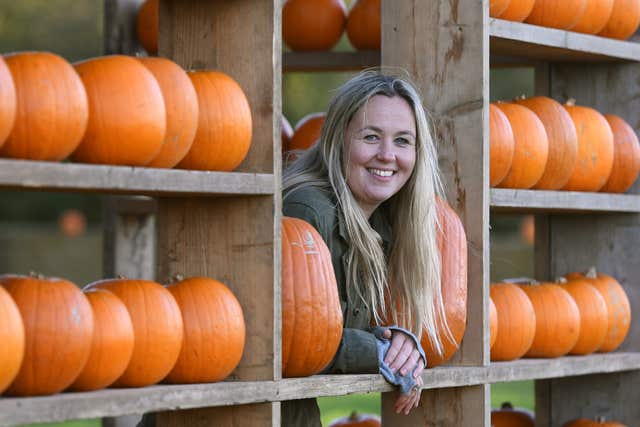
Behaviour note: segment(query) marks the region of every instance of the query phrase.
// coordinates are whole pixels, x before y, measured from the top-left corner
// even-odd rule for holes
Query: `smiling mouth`
[[[390,177],[395,174],[395,171],[389,170],[384,170],[371,168],[367,168],[367,171],[371,174],[382,177]]]

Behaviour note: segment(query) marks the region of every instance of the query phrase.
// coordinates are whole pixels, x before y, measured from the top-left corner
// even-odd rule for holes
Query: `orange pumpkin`
[[[598,349],[599,352],[609,352],[617,349],[624,340],[629,330],[631,322],[631,312],[629,300],[624,289],[617,280],[610,276],[605,274],[599,273],[593,267],[585,274],[575,272],[566,275],[566,278],[571,281],[577,278],[585,279],[599,291],[603,297],[607,306],[608,316],[608,327],[606,336],[604,342]]]
[[[505,12],[508,6],[509,6],[510,0],[490,0],[490,12],[489,12],[491,17],[498,17]]]
[[[498,320],[496,306],[490,296],[489,299],[489,312],[490,334],[490,348],[492,348],[495,342],[497,337],[498,327]]]
[[[534,427],[535,421],[533,414],[528,410],[520,408],[514,408],[510,402],[503,402],[500,409],[495,409],[491,411],[491,427]]]
[[[173,295],[165,288],[156,282],[145,280],[121,279],[106,279],[89,284],[85,287],[85,291],[93,289],[105,289],[115,294],[126,306],[132,321],[134,336],[134,347],[130,362],[122,374],[113,385],[117,387],[141,387],[157,383],[169,373],[175,364],[181,349],[183,337],[183,323],[179,307]]]
[[[238,364],[243,354],[246,333],[242,307],[234,295],[224,284],[206,277],[193,277],[176,282],[167,288],[173,295],[181,310],[184,327],[184,334],[182,346],[177,362],[164,381],[171,383],[193,383],[221,381],[231,374]]]
[[[16,114],[17,101],[16,98],[16,90],[12,75],[6,63],[0,54],[0,92],[3,96],[0,96],[0,148],[4,145],[5,141],[12,129],[14,125]]]
[[[542,96],[518,99],[515,102],[528,108],[536,114],[544,126],[547,135],[549,146],[548,158],[543,175],[533,188],[548,190],[557,190],[563,187],[568,181],[575,167],[577,158],[578,144],[576,129],[571,117],[561,104],[550,98]]]
[[[353,4],[348,14],[346,27],[348,39],[355,48],[359,50],[379,50],[381,47],[381,0],[356,0]]]
[[[282,15],[282,28],[284,41],[293,51],[306,51],[329,50],[338,42],[344,30],[346,23],[346,9],[343,0],[287,0],[283,6]]]
[[[116,381],[126,369],[131,359],[134,347],[134,332],[132,322],[126,307],[120,299],[112,293],[104,289],[94,289],[86,292],[85,294],[92,308],[94,317],[94,331],[89,358],[83,370],[70,387],[71,390],[82,391],[97,390],[107,387]]]
[[[541,178],[545,170],[548,157],[549,145],[545,129],[543,124],[535,113],[523,106],[517,104],[500,102],[496,104],[499,109],[504,112],[510,123],[514,136],[514,155],[511,167],[507,175],[497,187],[527,189],[533,187]]]
[[[281,128],[282,150],[284,154],[288,150],[288,146],[293,135],[293,129],[290,123],[284,115],[281,116],[282,119]]]
[[[630,38],[636,31],[640,25],[640,0],[614,0],[612,13],[603,30],[598,33],[599,36],[623,40]]]
[[[447,325],[451,333],[450,337],[443,332],[439,332],[439,336],[442,346],[442,353],[438,352],[428,338],[426,331],[422,333],[421,343],[427,358],[427,367],[435,367],[449,360],[458,350],[466,328],[467,300],[467,242],[463,224],[453,209],[443,200],[437,198],[437,210],[439,226],[437,234],[437,242],[441,260],[441,289]],[[439,316],[437,319],[438,331],[444,331],[442,320]]]
[[[569,353],[577,355],[583,355],[593,353],[603,345],[608,329],[608,312],[606,302],[598,290],[588,282],[582,279],[576,279],[568,281],[565,279],[560,279],[560,286],[568,292],[577,304],[580,314],[580,332],[578,340]]]
[[[312,375],[320,371],[333,359],[342,338],[343,319],[336,281],[331,260],[331,254],[322,238],[314,228],[305,221],[295,218],[283,217],[282,226],[282,373],[283,377],[296,377]]]
[[[533,8],[531,12],[528,16],[525,21],[530,24],[565,30],[572,30],[584,15],[588,0],[565,0],[561,1],[555,0],[535,0]]]
[[[243,91],[236,81],[224,73],[216,71],[199,71],[188,73],[197,94],[199,109],[198,125],[194,141],[189,151],[177,167],[184,169],[231,171],[238,167],[247,155],[251,144],[252,134],[252,118],[250,105]]]
[[[514,154],[514,147],[515,145],[513,132],[507,116],[495,105],[492,102],[489,107],[490,141],[490,186],[497,186],[507,175],[512,165]]]
[[[326,114],[322,112],[308,114],[299,120],[294,129],[294,133],[291,139],[288,147],[288,151],[295,150],[306,150],[314,144],[320,139],[323,124],[326,117]]]
[[[376,415],[368,414],[360,414],[355,411],[353,411],[349,416],[340,418],[333,421],[329,424],[329,427],[381,427],[381,422],[380,418]]]
[[[598,191],[605,185],[612,171],[614,146],[613,139],[613,134],[607,120],[598,112],[592,108],[581,106],[575,106],[571,100],[564,107],[570,114],[575,126],[578,137],[578,152],[576,166],[569,180],[562,188],[563,190],[578,191]]]
[[[161,89],[153,74],[139,61],[134,58],[122,55],[114,55],[90,59],[74,64],[85,86],[89,101],[90,115],[87,130],[79,146],[71,157],[80,162],[116,165],[144,166],[152,160],[162,147],[166,130],[166,111]]]
[[[0,341],[2,344],[0,347],[0,394],[8,387],[17,375],[22,364],[25,351],[25,333],[23,321],[18,308],[13,300],[6,290],[0,286]]]
[[[136,33],[139,42],[150,55],[156,55],[158,50],[159,11],[158,8],[159,7],[158,0],[145,0],[139,9],[136,21]]]
[[[162,91],[166,112],[166,131],[164,141],[160,150],[146,167],[171,168],[186,156],[194,140],[198,124],[198,99],[193,85],[184,70],[174,62],[165,58],[138,58],[155,77]]]
[[[521,22],[525,20],[529,15],[532,11],[534,4],[536,0],[510,0],[508,5],[504,12],[499,15],[498,18],[511,21],[517,22]]]
[[[611,173],[607,181],[600,191],[605,192],[618,193],[622,193],[628,190],[636,180],[640,172],[640,144],[637,135],[631,126],[621,118],[612,114],[604,116],[613,131],[614,153],[613,164]]]
[[[620,422],[614,421],[607,421],[602,417],[598,417],[592,421],[592,419],[582,418],[570,421],[562,425],[562,427],[628,427]]]
[[[536,322],[535,313],[532,303],[523,290],[513,283],[496,283],[490,285],[490,295],[495,305],[496,309],[499,327],[494,344],[491,348],[491,361],[502,361],[518,359],[526,353],[532,344],[535,334]]]
[[[94,323],[93,314],[89,302],[76,285],[64,279],[10,275],[2,275],[0,279],[0,285],[4,287],[12,297],[19,310],[23,320],[26,339],[25,346],[24,359],[18,374],[8,389],[7,394],[18,396],[30,396],[54,394],[67,388],[77,377],[84,367],[90,354]]]
[[[78,146],[87,128],[89,113],[87,94],[81,80],[71,65],[64,59],[56,54],[45,52],[23,52],[5,55],[6,63],[11,72],[15,86],[17,106],[14,126],[0,151],[0,156],[23,159],[57,161],[67,158]]]
[[[589,34],[596,34],[603,30],[611,16],[613,10],[614,0],[586,0],[586,7],[584,13],[572,30],[572,31]]]

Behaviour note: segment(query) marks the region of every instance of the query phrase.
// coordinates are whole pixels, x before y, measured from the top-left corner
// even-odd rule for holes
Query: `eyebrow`
[[[362,128],[357,131],[360,132],[369,129],[379,133],[382,133],[382,129],[375,126],[373,126],[369,125]],[[411,132],[407,130],[402,130],[404,131],[400,131],[395,134],[396,136],[401,135],[408,135],[414,138],[415,138],[415,135]]]

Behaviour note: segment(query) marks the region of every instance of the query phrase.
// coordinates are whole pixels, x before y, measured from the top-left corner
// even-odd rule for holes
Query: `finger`
[[[384,330],[382,336],[385,339],[391,339],[392,335],[392,331],[388,328]]]
[[[417,370],[417,362],[420,356],[419,352],[415,349],[413,349],[406,361],[402,366],[400,370],[401,375],[405,375],[415,369]]]
[[[417,408],[419,406],[421,399],[421,390],[419,390],[416,394],[415,406],[414,404],[413,408]]]
[[[404,364],[410,356],[415,349],[413,341],[408,339],[404,341],[400,350],[394,359],[389,365],[389,366],[393,373],[396,373]]]
[[[394,361],[402,347],[404,343],[405,339],[403,334],[393,334],[391,341],[391,345],[386,354],[384,360],[385,364],[390,365]]]
[[[422,381],[421,378],[425,368],[424,362],[422,358],[419,358],[418,363],[417,361],[417,366],[413,373],[414,378],[420,378],[420,381]]]
[[[411,397],[408,401],[404,408],[403,413],[406,415],[408,415],[413,407],[415,406],[417,397],[418,395],[418,391],[412,391],[411,393]]]
[[[396,413],[400,414],[401,413],[406,413],[406,411],[407,407],[411,407],[413,403],[413,395],[414,394],[410,393],[408,394],[402,395],[397,399],[395,407]]]

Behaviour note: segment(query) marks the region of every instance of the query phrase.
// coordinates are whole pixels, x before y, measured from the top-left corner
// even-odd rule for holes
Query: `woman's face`
[[[344,154],[347,164],[347,182],[354,196],[368,218],[380,204],[395,195],[409,179],[416,161],[416,133],[415,116],[409,103],[399,96],[389,97],[382,95],[375,95],[355,115],[347,127]]]

